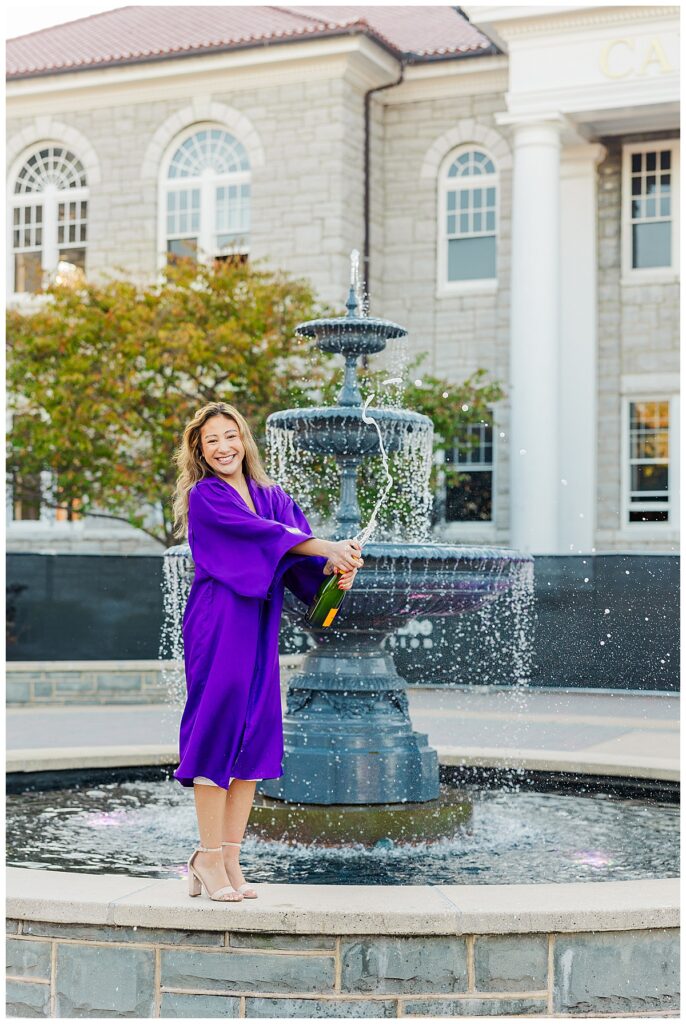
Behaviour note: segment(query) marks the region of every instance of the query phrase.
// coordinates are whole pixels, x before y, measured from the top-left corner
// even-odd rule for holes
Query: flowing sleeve
[[[238,496],[231,495],[224,484],[206,479],[198,483],[189,493],[189,543],[195,566],[242,596],[268,599],[275,584],[294,562],[308,556],[288,555],[290,549],[313,535],[304,517],[299,521],[287,519],[283,522],[257,516],[248,509]]]
[[[312,601],[322,582],[328,578],[322,573],[327,560],[324,556],[292,554],[283,561],[283,581],[285,586],[297,597],[307,605]],[[295,527],[312,536],[311,527],[304,513],[290,495],[277,485],[275,494],[280,522]]]

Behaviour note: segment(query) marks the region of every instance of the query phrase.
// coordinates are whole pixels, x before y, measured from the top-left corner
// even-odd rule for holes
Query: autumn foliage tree
[[[106,509],[150,533],[165,544],[173,543],[170,500],[175,481],[173,457],[183,426],[202,403],[222,399],[238,406],[259,437],[268,413],[284,406],[304,404],[325,371],[326,359],[304,368],[305,344],[294,337],[295,324],[320,312],[308,284],[246,264],[219,263],[212,267],[184,261],[167,268],[162,281],[143,288],[125,280],[48,288],[45,304],[28,315],[11,309],[8,314],[7,402],[15,417],[9,438],[8,471],[23,480],[48,470],[57,482],[57,503],[69,507],[77,502],[84,513],[94,508]]]
[[[143,286],[125,280],[50,287],[39,307],[33,312],[8,311],[7,390],[13,425],[8,438],[7,470],[16,481],[35,479],[47,470],[56,484],[54,504],[86,514],[102,509],[149,533],[164,545],[172,544],[171,497],[175,483],[174,455],[184,424],[205,401],[224,400],[239,407],[260,442],[268,415],[277,409],[334,402],[341,382],[340,359],[312,350],[310,344],[295,337],[296,324],[325,312],[307,283],[245,263],[200,264],[181,260],[166,269],[160,282]],[[437,443],[470,444],[468,425],[484,417],[490,423],[490,405],[503,395],[481,370],[459,386],[423,373],[420,385],[409,381],[403,403],[432,417]],[[361,388],[378,387],[384,371],[362,370]],[[319,510],[328,513],[335,495],[317,495]],[[363,511],[373,497],[361,495]],[[421,356],[408,367],[412,378]]]

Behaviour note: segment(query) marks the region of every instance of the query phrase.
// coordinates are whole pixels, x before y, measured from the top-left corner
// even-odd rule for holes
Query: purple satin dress
[[[173,775],[183,786],[192,787],[194,776],[202,776],[227,789],[230,779],[278,778],[283,775],[283,737],[278,650],[278,639],[285,586],[308,605],[323,580],[324,557],[290,553],[290,549],[313,535],[306,517],[290,496],[278,485],[264,487],[246,478],[257,514],[253,513],[235,488],[214,476],[201,479],[189,492],[188,539],[196,570],[182,620],[187,698],[180,725],[179,764]]]

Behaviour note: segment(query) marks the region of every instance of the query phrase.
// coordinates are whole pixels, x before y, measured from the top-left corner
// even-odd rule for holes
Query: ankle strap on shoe
[[[197,845],[197,850],[204,852],[216,852],[221,850],[221,845],[220,847],[212,848],[205,847],[201,845]]]
[[[222,841],[222,846],[233,846],[240,847],[241,843],[226,841]]]

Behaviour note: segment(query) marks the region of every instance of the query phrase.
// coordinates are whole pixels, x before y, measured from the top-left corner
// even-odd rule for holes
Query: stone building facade
[[[85,173],[88,221],[84,271],[89,276],[121,271],[142,281],[153,279],[166,259],[168,171],[181,146],[201,130],[227,132],[248,160],[250,193],[249,256],[310,279],[322,299],[340,306],[347,286],[350,250],[364,247],[365,94],[370,91],[369,272],[370,312],[398,321],[409,329],[409,353],[427,352],[425,370],[458,382],[480,366],[505,385],[508,397],[496,407],[492,436],[483,434],[471,472],[479,498],[471,509],[455,495],[435,534],[457,540],[506,544],[543,554],[618,551],[674,552],[678,534],[678,54],[674,41],[679,19],[677,7],[479,8],[450,9],[465,40],[421,41],[423,10],[418,7],[415,51],[399,35],[408,31],[407,8],[336,8],[353,14],[342,28],[281,40],[134,61],[79,54],[80,68],[41,66],[36,54],[10,43],[7,119],[9,300],[29,307],[36,299],[17,285],[12,229],[17,177],[34,151],[53,143],[76,155]],[[90,523],[25,522],[10,509],[9,548],[146,551],[151,543],[127,528]],[[76,44],[58,29],[36,34],[68,49]],[[127,34],[124,9],[106,15],[110,27]],[[667,151],[669,163],[651,176],[649,163]],[[643,187],[637,216],[627,190]],[[665,224],[672,233],[672,255],[665,259]],[[645,212],[670,195],[663,214]]]

